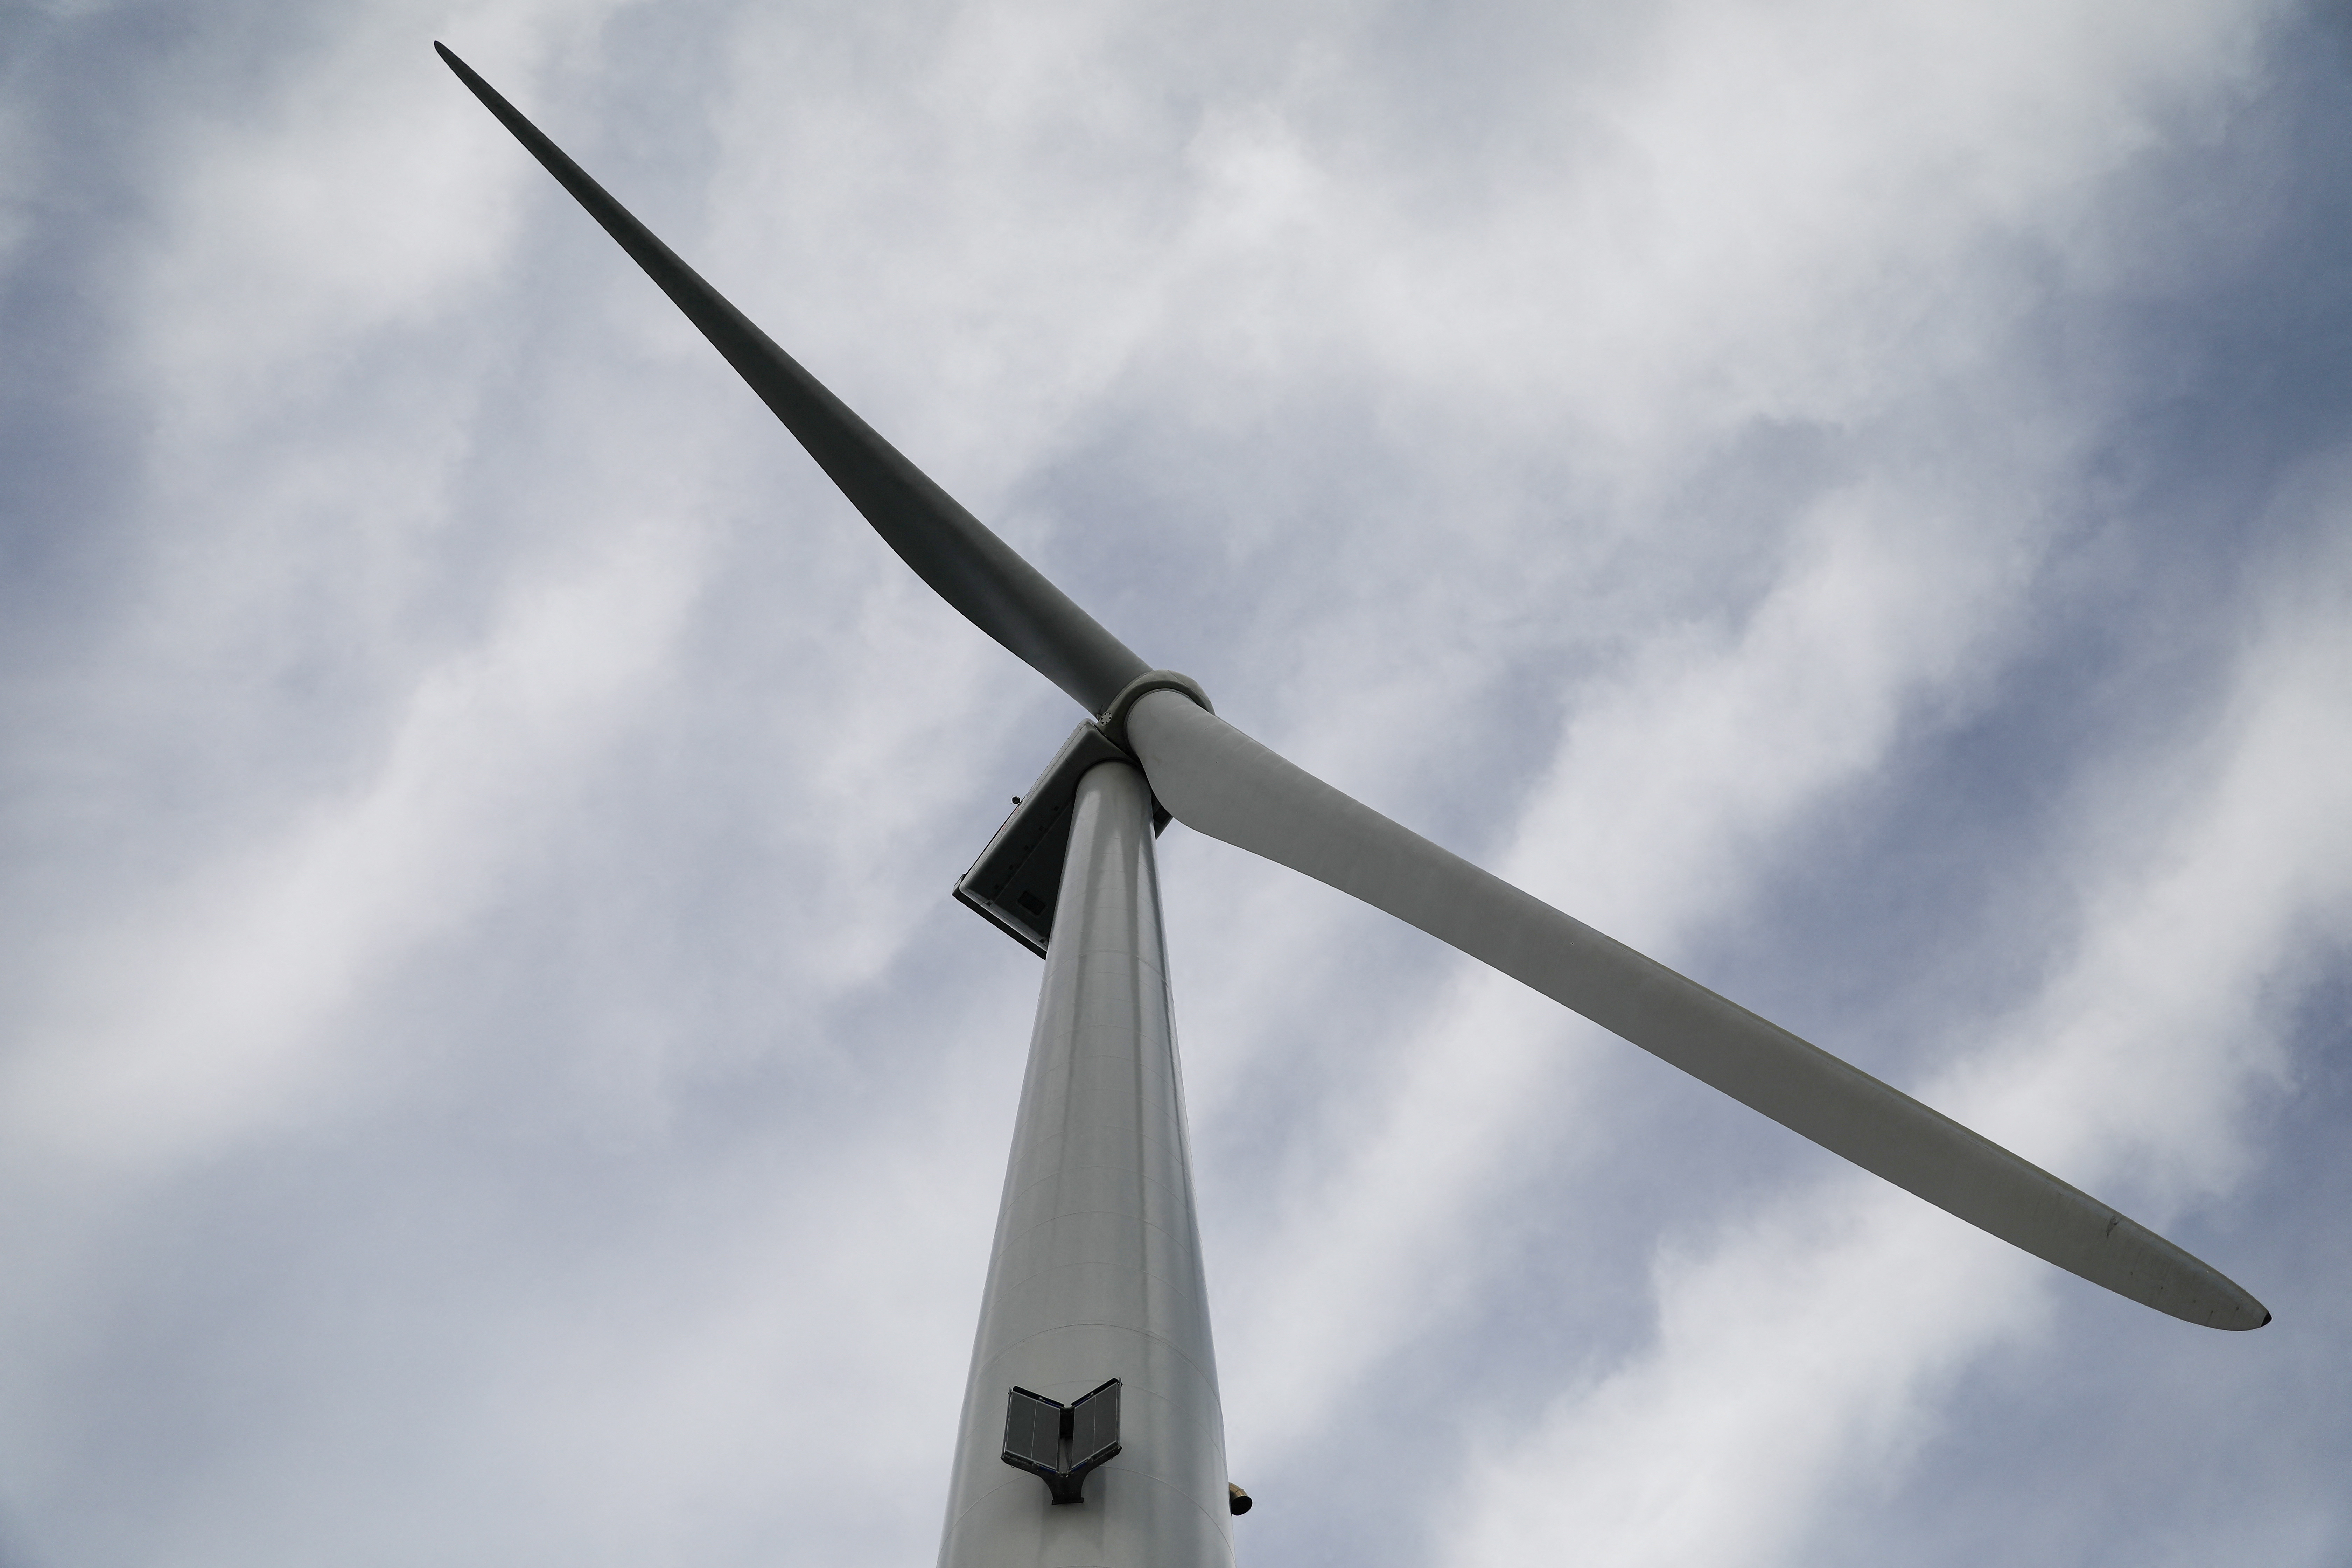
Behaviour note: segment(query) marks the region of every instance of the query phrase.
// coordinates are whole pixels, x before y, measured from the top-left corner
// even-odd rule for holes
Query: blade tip
[[[2209,1308],[2204,1319],[2206,1325],[2228,1331],[2246,1332],[2266,1326],[2273,1321],[2273,1313],[2249,1293],[2238,1289],[2231,1291],[2218,1310]]]

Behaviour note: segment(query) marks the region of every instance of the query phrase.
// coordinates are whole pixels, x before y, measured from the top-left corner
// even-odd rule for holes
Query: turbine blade
[[[1397,917],[1507,973],[1846,1159],[2004,1240],[2105,1288],[2190,1322],[2235,1331],[2261,1327],[2271,1315],[2243,1289],[2177,1246],[1954,1121],[1419,837],[1317,779],[1173,690],[1151,690],[1134,702],[1124,729],[1160,802],[1186,826],[1305,873]]]
[[[893,550],[932,588],[983,631],[1093,712],[1102,710],[1123,687],[1150,668],[858,417],[681,260],[451,50],[436,42],[434,47],[453,71],[687,315],[798,440]]]

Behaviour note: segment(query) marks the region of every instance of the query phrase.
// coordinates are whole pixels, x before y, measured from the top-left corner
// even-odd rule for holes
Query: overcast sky
[[[1380,914],[1178,826],[1160,848],[1234,1475],[1260,1502],[1235,1528],[1244,1568],[2345,1563],[2352,1534],[2352,14],[2244,0],[1786,0],[1786,4],[433,3],[19,3],[0,15],[0,1552],[5,1568],[857,1568],[931,1561],[1039,963],[946,895],[1078,712],[919,585],[673,310],[434,58],[446,39],[832,387],[1149,660],[1198,676],[1230,719],[1363,800],[2000,1140],[2211,1260],[2277,1314],[2251,1335],[2193,1329],[2008,1250]]]

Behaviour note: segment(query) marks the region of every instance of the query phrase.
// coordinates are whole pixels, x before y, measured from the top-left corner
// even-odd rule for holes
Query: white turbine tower
[[[446,62],[708,337],[892,548],[953,607],[1076,700],[1087,714],[958,885],[957,897],[1045,958],[1044,981],[961,1423],[941,1554],[946,1568],[1230,1568],[1233,1517],[1250,1503],[1227,1479],[1152,844],[1168,817],[1292,868],[1383,910],[1536,989],[1819,1144],[2002,1239],[2111,1290],[2195,1324],[2245,1331],[2271,1321],[2250,1293],[2170,1242],[1945,1116],[1425,840],[1316,779],[1218,719],[1195,681],[1148,665],[982,525],[709,287],[461,60],[436,43]]]

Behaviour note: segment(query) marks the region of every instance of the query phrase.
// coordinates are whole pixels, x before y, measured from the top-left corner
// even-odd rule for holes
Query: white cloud
[[[72,89],[115,75],[139,134],[83,156],[17,105],[7,181],[114,281],[58,329],[91,334],[112,490],[85,482],[88,517],[10,512],[13,538],[89,540],[71,572],[26,549],[27,581],[91,612],[10,643],[5,925],[32,957],[5,987],[0,1552],[39,1563],[313,1563],[362,1541],[389,1561],[899,1561],[929,1549],[1035,969],[943,894],[1074,714],[908,578],[695,340],[432,59],[436,28],[793,350],[1148,656],[1206,676],[1223,708],[1317,771],[1589,920],[1775,1008],[2151,1221],[2195,1224],[2279,1169],[2263,1118],[2310,1067],[2298,1018],[2342,963],[2345,655],[2336,470],[2229,447],[2192,496],[2135,345],[2185,362],[2270,293],[2181,259],[2150,179],[2213,153],[2277,95],[2273,10],[2200,4],[1862,7],[1822,3],[1661,10],[872,6],[375,5],[188,26],[185,47],[68,32]],[[1995,1421],[1962,1392],[2044,1344],[2096,1364],[2060,1280],[1911,1201],[1822,1167],[1577,1022],[1326,893],[1174,831],[1162,849],[1236,1464],[1260,1499],[1244,1560],[1785,1562],[1904,1501],[1908,1457]],[[2260,1418],[2323,1452],[2342,1425],[2200,1384],[2147,1340],[2170,1419]],[[2318,1562],[2342,1507],[2313,1491],[2214,1510],[2224,1546],[2292,1512]],[[2179,374],[2170,390],[2312,448],[2341,409],[2286,432],[2259,392]],[[138,221],[84,228],[46,192],[110,190]],[[2181,643],[2227,650],[2227,677],[2160,678]],[[2233,265],[2292,265],[2289,242],[2234,234]]]
[[[2034,1298],[2074,1286],[1906,1199],[1851,1176],[1790,1194],[1717,1245],[1663,1254],[1656,1275],[1661,1317],[1655,1342],[1591,1386],[1565,1395],[1528,1439],[1476,1455],[1463,1516],[1473,1521],[1448,1561],[1503,1563],[1564,1548],[1622,1564],[1792,1561],[1824,1511],[1897,1474],[1969,1362],[2042,1326]],[[2228,716],[2212,737],[2214,778],[2146,844],[2110,843],[2106,862],[2083,867],[2084,943],[2029,1006],[1927,1099],[2161,1226],[2244,1173],[2249,1106],[2279,1089],[2288,1053],[2273,996],[2326,944],[2339,952],[2352,930],[2352,838],[2337,806],[2352,784],[2352,686],[2339,550],[2315,574],[2273,588],[2262,616],[2266,635],[2240,659]],[[2137,816],[2142,779],[2120,776],[2093,807]]]
[[[382,770],[349,800],[319,805],[288,827],[140,910],[124,925],[90,932],[52,976],[56,1009],[20,1041],[6,1098],[17,1149],[168,1163],[283,1111],[286,1096],[323,1065],[305,1058],[328,1017],[365,999],[370,984],[421,939],[465,927],[552,819],[577,809],[566,785],[645,700],[685,603],[682,560],[641,543],[580,582],[538,585],[509,610],[486,643],[424,673],[397,723]]]

